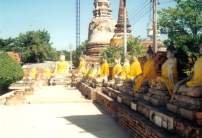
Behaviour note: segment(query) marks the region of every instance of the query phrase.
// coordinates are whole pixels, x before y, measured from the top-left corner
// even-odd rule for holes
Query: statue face
[[[174,56],[172,52],[168,51],[167,54],[167,58],[171,58],[174,57]]]
[[[125,59],[124,63],[129,63],[129,60],[127,59]]]
[[[118,64],[120,63],[120,59],[115,59],[115,63]]]

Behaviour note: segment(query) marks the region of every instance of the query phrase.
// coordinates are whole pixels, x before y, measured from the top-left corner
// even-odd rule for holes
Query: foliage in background
[[[23,71],[20,65],[16,63],[16,61],[14,60],[9,56],[5,53],[1,52],[0,55],[0,66],[1,64],[0,69],[0,89],[7,89],[10,84],[22,79],[23,75]]]
[[[72,52],[72,56],[73,64],[76,68],[77,67],[79,66],[79,61],[80,57],[86,53],[87,43],[87,41],[86,41],[82,43],[77,49]]]
[[[0,39],[0,49],[4,51],[14,51],[22,54],[22,61],[25,63],[35,63],[42,62],[46,60],[56,60],[58,59],[58,55],[57,51],[53,48],[52,47],[50,41],[50,35],[47,31],[43,30],[44,31],[39,30],[37,31],[30,31],[23,34],[21,34],[17,37],[16,38]]]
[[[179,72],[184,72],[190,69],[199,53],[198,44],[202,42],[202,1],[200,0],[176,0],[176,7],[172,8],[162,9],[159,13],[159,23],[161,30],[165,30],[168,34],[168,40],[164,41],[166,45],[170,45],[174,44],[176,49],[178,61],[179,67],[178,65]],[[179,77],[184,77],[187,75],[183,74],[179,74],[182,75]]]
[[[105,49],[102,53],[102,56],[106,58],[107,58],[108,62],[111,64],[115,63],[114,62],[115,57],[120,56],[122,60],[123,63],[124,55],[124,47],[110,46],[109,47]],[[141,57],[145,55],[146,50],[140,43],[139,39],[137,38],[133,38],[128,41],[128,56],[134,56]]]

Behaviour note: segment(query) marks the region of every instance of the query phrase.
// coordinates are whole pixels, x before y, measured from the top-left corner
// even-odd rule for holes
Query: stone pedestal
[[[195,122],[199,125],[202,126],[202,92],[202,88],[198,87],[199,88],[195,87],[197,88],[189,88],[193,90],[191,91],[187,91],[187,92],[182,89],[180,89],[178,93],[173,95],[172,98],[167,105],[167,109],[172,112],[181,116],[186,119],[193,121],[191,122]]]
[[[165,106],[168,102],[170,98],[169,93],[168,95],[168,91],[155,89],[154,88],[150,88],[148,94],[147,92],[144,96],[143,94],[143,99],[146,101],[150,102],[152,105],[157,106]]]
[[[173,99],[169,103],[169,99],[168,92],[150,88],[147,93],[139,93],[135,95],[135,97],[129,95],[111,87],[103,87],[102,90],[102,101],[98,102],[102,104],[110,97],[114,101],[109,105],[113,105],[113,111],[113,116],[116,116],[116,119],[120,120],[120,124],[124,127],[131,131],[135,136],[144,137],[152,137],[149,133],[154,132],[158,132],[159,134],[157,138],[169,136],[167,137],[193,137],[200,138],[202,133],[202,128],[200,125],[200,118],[202,115],[199,109],[200,103],[198,100],[194,102],[194,99],[187,101],[188,99],[182,101],[186,101],[189,103],[195,103],[195,105],[198,105],[198,112],[190,112],[187,110],[181,108],[180,110],[184,115],[183,119],[181,116],[177,115],[166,108],[166,103],[168,102],[167,106],[172,104],[170,104]],[[146,131],[149,129],[142,129],[146,127],[151,127],[156,129],[152,131]],[[188,116],[190,115],[198,121],[194,121],[184,116]],[[136,125],[137,122],[142,122],[143,128],[138,127],[141,124]],[[144,97],[149,96],[149,101]],[[108,105],[104,107],[108,110],[109,109]],[[158,131],[158,129],[163,130],[163,132]],[[189,109],[194,108],[190,106]],[[136,116],[140,116],[135,119]],[[178,99],[182,100],[181,97]],[[177,108],[175,104],[175,109]],[[169,135],[164,135],[167,133]],[[134,123],[132,120],[134,119]],[[132,114],[128,113],[131,112]],[[121,111],[124,110],[124,112]]]

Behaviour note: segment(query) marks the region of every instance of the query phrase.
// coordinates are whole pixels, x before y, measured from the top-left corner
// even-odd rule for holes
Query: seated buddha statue
[[[103,81],[106,82],[108,81],[109,73],[109,65],[106,59],[103,58],[101,62],[100,71],[100,81],[103,82]]]
[[[122,67],[121,63],[121,59],[120,58],[116,58],[115,60],[115,64],[112,71],[112,79],[116,81],[115,82],[121,79]]]
[[[130,69],[130,73],[127,75],[128,79],[133,80],[138,76],[142,74],[142,70],[141,65],[136,56],[134,56],[131,61]]]
[[[79,61],[80,59],[79,68],[79,75],[80,73],[83,77],[87,72],[87,67],[86,62],[84,58],[85,57],[80,57]]]
[[[29,76],[30,78],[30,80],[36,80],[37,76],[37,69],[35,68],[31,68]]]
[[[161,90],[168,90],[170,96],[171,94],[172,96],[173,92],[174,86],[177,81],[177,59],[175,58],[173,50],[169,49],[167,51],[167,59],[164,63],[161,68],[161,76],[157,77],[158,78],[154,81],[158,82],[156,83],[156,87]]]
[[[45,68],[43,71],[44,76],[46,79],[50,79],[52,75],[52,73],[50,69],[49,68]]]
[[[88,77],[92,79],[96,79],[97,77],[98,72],[97,69],[94,64],[92,64],[88,71],[87,76]]]
[[[202,75],[201,77],[202,71],[202,43],[199,46],[199,50],[200,56],[196,61],[193,68],[193,75],[177,83],[177,86],[176,84],[174,92],[177,93],[175,92],[179,93],[183,93],[187,95],[188,97],[189,95],[194,97],[197,96],[195,97],[200,96],[202,96]]]
[[[128,58],[125,58],[124,64],[122,68],[121,79],[125,81],[129,79],[130,71],[130,64]]]
[[[54,82],[55,85],[57,81],[61,81],[65,79],[68,75],[69,71],[69,67],[68,62],[65,61],[65,55],[61,54],[63,55],[60,55],[60,62],[59,60],[56,64],[52,78],[51,77],[50,82],[51,86]]]
[[[146,84],[152,80],[156,78],[156,72],[155,63],[153,58],[153,54],[154,54],[151,48],[149,48],[146,55],[147,60],[146,61],[143,67],[143,71],[141,75],[138,76],[135,80],[135,90],[136,92],[139,91],[142,85],[142,84]]]
[[[176,114],[178,114],[184,118],[196,123],[201,126],[202,126],[201,118],[200,114],[202,114],[202,75],[201,77],[202,71],[202,42],[199,46],[200,51],[199,49],[200,56],[196,61],[193,68],[193,75],[179,82],[175,85],[174,92],[171,99],[170,100],[168,104],[167,102],[167,109],[172,112]]]
[[[65,60],[65,55],[60,55],[60,61],[57,62],[55,68],[54,73],[55,75],[64,74],[68,73],[69,69],[68,61],[67,63]]]

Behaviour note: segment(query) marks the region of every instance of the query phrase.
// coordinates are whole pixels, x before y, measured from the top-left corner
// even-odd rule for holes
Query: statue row
[[[153,56],[154,54],[151,48],[149,48],[146,54],[146,61],[142,67],[137,57],[134,56],[130,62],[128,58],[126,58],[123,65],[121,65],[121,60],[122,59],[118,58],[115,59],[115,63],[112,70],[112,81],[108,81],[109,76],[110,72],[109,65],[106,59],[103,58],[100,64],[101,65],[94,64],[89,67],[87,67],[86,61],[82,56],[80,59],[79,72],[84,76],[101,81],[108,82],[108,83],[112,82],[117,83],[115,82],[125,81],[123,82],[129,81],[133,82],[134,86],[134,93],[140,92],[139,91],[144,83],[148,83],[150,87],[167,90],[170,96],[171,95],[179,90],[177,89],[183,89],[184,91],[189,90],[189,88],[197,87],[201,87],[202,85],[202,57],[199,57],[195,63],[193,70],[193,75],[188,78],[188,79],[178,82],[178,78],[177,61],[173,50],[171,49],[167,49],[167,58],[166,60],[161,67],[161,74],[157,74],[156,68],[156,64]],[[200,53],[201,55],[202,53],[202,44],[199,45]]]

